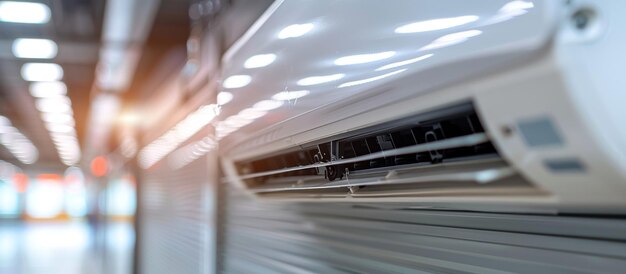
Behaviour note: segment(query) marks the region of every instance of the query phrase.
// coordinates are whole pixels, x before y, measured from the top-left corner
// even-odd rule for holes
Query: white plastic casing
[[[223,79],[236,75],[249,76],[249,83],[229,88],[225,85],[223,90],[232,94],[234,98],[222,107],[221,120],[233,119],[242,111],[281,92],[306,90],[306,95],[283,103],[245,126],[234,129],[217,128],[223,166],[230,181],[240,182],[233,162],[260,156],[345,132],[424,112],[457,102],[472,101],[487,131],[499,152],[522,176],[550,195],[539,197],[445,197],[401,199],[419,204],[445,205],[449,207],[520,211],[546,210],[567,212],[626,213],[626,95],[622,64],[626,64],[626,53],[622,48],[626,34],[626,1],[473,1],[460,4],[456,1],[358,1],[349,1],[277,1],[229,51],[223,61]],[[547,122],[558,137],[558,142],[547,140],[548,145],[530,144],[525,135],[535,125],[544,126]],[[261,67],[244,66],[251,56],[274,54],[274,61]],[[394,199],[379,199],[390,203]]]

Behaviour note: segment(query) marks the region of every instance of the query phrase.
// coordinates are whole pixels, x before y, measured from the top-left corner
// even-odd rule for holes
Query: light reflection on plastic
[[[168,161],[170,166],[175,169],[181,168],[205,155],[210,151],[216,147],[217,143],[213,138],[206,137],[201,140],[188,145],[180,149],[173,153],[171,157],[168,157]]]
[[[334,62],[335,65],[348,65],[361,64],[373,62],[383,60],[391,57],[395,55],[395,51],[385,51],[387,52],[382,52],[366,54],[353,55],[337,58]]]
[[[447,18],[443,18],[421,21],[416,22],[401,26],[395,29],[395,32],[400,34],[411,33],[415,33],[440,30],[451,28],[467,24],[478,20],[480,18],[475,15],[468,15],[464,16],[455,17]]]
[[[517,1],[512,1],[507,3],[501,8],[499,10],[496,14],[484,22],[485,25],[488,25],[498,23],[509,20],[517,16],[521,15],[526,14],[528,9],[534,8],[534,3],[530,2],[515,0]]]
[[[177,124],[169,131],[142,149],[139,155],[139,162],[142,168],[147,169],[166,156],[210,123],[219,113],[218,105],[212,104],[210,105],[202,106],[196,111],[190,114]]]
[[[531,2],[521,1],[517,0],[519,1],[512,1],[505,4],[499,11],[499,12],[511,14],[519,14],[521,11],[523,14],[526,9],[530,9],[534,7],[534,4]]]
[[[233,75],[226,78],[223,82],[223,87],[226,88],[232,89],[239,88],[246,86],[251,82],[251,76],[247,75]]]
[[[279,32],[278,37],[280,39],[294,38],[302,36],[307,33],[311,31],[314,27],[314,24],[310,23],[307,23],[303,24],[295,24],[288,26],[284,28]]]
[[[248,108],[243,110],[238,113],[237,117],[244,119],[251,120],[257,119],[267,114],[267,111],[259,109],[253,108]]]
[[[274,100],[285,101],[294,100],[305,96],[309,94],[309,90],[298,90],[294,91],[284,91],[277,93],[271,97]]]
[[[369,78],[344,83],[338,86],[339,88],[348,87],[359,85],[375,81],[389,77],[400,73],[406,70],[407,69],[403,69],[395,71],[389,73]]]
[[[217,104],[220,106],[222,106],[230,102],[233,98],[234,97],[232,93],[224,91],[220,92],[219,92],[217,96]]]
[[[334,81],[342,79],[345,75],[340,73],[341,74],[337,74],[318,76],[314,76],[308,77],[301,79],[297,82],[298,85],[303,86],[308,86],[320,84]]]
[[[244,66],[245,68],[250,69],[255,68],[259,68],[267,66],[274,62],[276,58],[276,54],[259,54],[261,55],[256,55],[249,58],[245,61]]]
[[[388,69],[394,68],[411,64],[427,59],[433,56],[435,54],[427,54],[418,57],[406,60],[388,64],[378,68],[375,71],[387,70]]]
[[[431,50],[450,46],[458,44],[466,41],[470,38],[480,35],[483,32],[479,30],[469,30],[467,31],[459,32],[446,35],[438,38],[429,44],[419,49],[420,51]]]
[[[258,102],[252,107],[255,109],[263,111],[267,111],[272,110],[278,108],[283,105],[283,101],[273,100],[263,100]]]

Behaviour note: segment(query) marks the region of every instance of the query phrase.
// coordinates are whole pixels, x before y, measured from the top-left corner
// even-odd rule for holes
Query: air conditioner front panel
[[[240,143],[252,139],[262,142],[261,134],[277,129],[267,140],[281,138],[334,122],[381,105],[400,101],[456,82],[503,69],[537,57],[549,43],[556,10],[553,2],[496,1],[464,3],[453,1],[400,1],[393,4],[377,1],[351,1],[333,2],[283,1],[274,5],[225,56],[222,74],[225,84],[224,91],[233,94],[233,99],[223,106],[221,116],[225,120],[231,118],[230,125],[242,123],[237,115],[264,100],[282,99],[283,105],[254,120],[254,122],[235,130],[225,124],[218,128],[223,150],[236,149]],[[309,112],[333,114],[306,118],[306,127],[280,129],[277,124]],[[411,88],[397,88],[383,85],[404,78],[411,78],[404,83]],[[365,108],[353,109],[344,105],[352,105],[355,100],[370,101]],[[239,85],[229,85],[229,76],[248,76]]]

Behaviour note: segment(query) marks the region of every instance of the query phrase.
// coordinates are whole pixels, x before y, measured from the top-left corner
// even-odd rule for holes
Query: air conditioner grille
[[[240,176],[250,190],[259,195],[270,195],[274,196],[297,195],[305,197],[351,197],[386,195],[401,195],[416,192],[409,190],[440,188],[457,189],[497,182],[499,186],[510,187],[520,187],[519,182],[524,180],[511,179],[518,176],[500,157],[490,140],[471,104],[467,103],[339,135],[329,139],[304,145],[288,151],[256,159],[236,163]]]

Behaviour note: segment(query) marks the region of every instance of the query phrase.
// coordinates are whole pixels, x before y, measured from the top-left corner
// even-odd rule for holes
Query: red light
[[[20,193],[24,193],[26,191],[28,184],[28,176],[22,173],[15,173],[13,177],[13,181],[15,185],[16,190]]]
[[[108,170],[108,163],[106,158],[102,156],[98,156],[91,161],[91,171],[93,175],[97,177],[101,177],[105,176]]]

